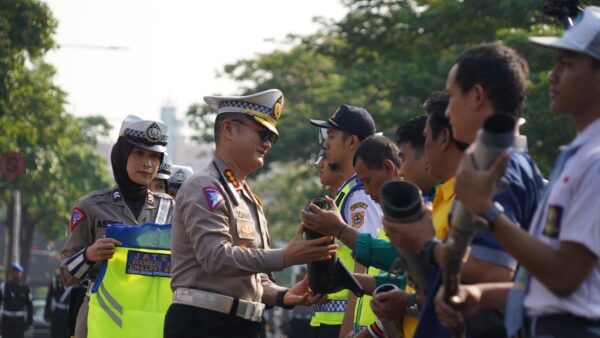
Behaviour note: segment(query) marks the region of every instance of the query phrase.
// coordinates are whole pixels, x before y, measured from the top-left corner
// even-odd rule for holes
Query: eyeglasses
[[[262,142],[269,142],[272,146],[276,143],[278,139],[278,135],[274,133],[268,129],[259,125],[248,120],[244,121],[236,119],[234,119],[230,120],[239,123],[256,131],[260,138]]]
[[[328,137],[327,134],[327,129],[325,128],[319,128],[318,139],[319,139],[319,143],[322,147],[323,146]]]

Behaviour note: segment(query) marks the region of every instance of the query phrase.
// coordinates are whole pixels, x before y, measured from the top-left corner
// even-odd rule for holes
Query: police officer
[[[69,338],[69,306],[71,293],[75,286],[73,285],[65,286],[62,281],[59,274],[52,276],[47,295],[44,312],[44,319],[51,324],[51,338]]]
[[[172,172],[172,162],[170,158],[166,152],[163,156],[163,160],[159,168],[157,173],[154,178],[151,182],[149,186],[149,190],[153,192],[168,193],[168,182],[171,176]]]
[[[284,98],[280,90],[273,89],[253,95],[228,97],[204,97],[205,101],[216,110],[215,133],[216,153],[209,165],[184,183],[178,193],[172,231],[172,288],[174,292],[173,302],[165,318],[165,337],[257,337],[265,304],[285,306],[323,302],[325,297],[311,293],[306,278],[289,289],[277,285],[269,279],[267,272],[280,270],[287,266],[328,259],[338,246],[334,245],[320,246],[332,237],[313,240],[302,240],[300,225],[296,235],[284,249],[270,249],[268,229],[261,200],[252,191],[246,180],[247,176],[263,166],[264,158],[279,136],[275,126],[281,115]]]
[[[2,338],[24,338],[24,333],[33,323],[33,317],[32,294],[30,287],[23,283],[23,274],[24,270],[20,263],[14,262],[9,270],[8,281],[4,283],[0,284],[0,305],[3,308],[2,313],[1,328],[0,333]]]
[[[104,237],[106,224],[129,224],[136,225],[150,222],[162,224],[169,223],[174,203],[171,197],[166,194],[149,192],[148,186],[156,174],[161,163],[166,149],[168,134],[167,126],[161,121],[146,120],[130,115],[123,122],[119,133],[119,137],[112,149],[111,160],[116,187],[92,192],[79,200],[72,212],[70,224],[71,231],[61,252],[62,268],[62,277],[70,283],[87,283],[95,281],[101,262],[111,258],[119,242],[113,239]],[[87,338],[88,293],[78,313],[75,334],[76,338]],[[89,294],[91,286],[87,286]]]
[[[380,230],[382,213],[380,207],[365,193],[363,184],[356,175],[352,162],[354,154],[360,143],[366,138],[375,134],[376,127],[373,119],[368,111],[364,108],[342,104],[334,114],[327,121],[315,120],[310,120],[311,124],[320,128],[326,128],[327,137],[324,143],[325,153],[329,165],[338,168],[341,172],[344,182],[337,192],[335,204],[339,210],[345,224],[376,237]],[[314,328],[313,337],[327,337],[344,336],[352,329],[356,300],[355,295],[348,295],[348,289],[329,295],[332,300],[331,304],[318,305],[314,307],[315,312],[310,324]],[[365,268],[359,265],[355,265],[350,250],[347,246],[343,246],[338,252],[338,256],[350,271],[365,273]],[[313,209],[315,213],[320,214],[320,210]]]
[[[183,182],[193,175],[193,170],[190,166],[174,165],[172,167],[172,175],[169,177],[167,186],[168,194],[175,198]]]

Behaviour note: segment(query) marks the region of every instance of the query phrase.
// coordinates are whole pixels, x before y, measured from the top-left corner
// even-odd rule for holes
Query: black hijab
[[[134,146],[123,137],[119,137],[112,149],[111,154],[111,160],[114,178],[120,190],[123,197],[135,216],[137,218],[146,200],[148,192],[148,186],[135,183],[129,177],[127,173],[127,161],[130,153]]]

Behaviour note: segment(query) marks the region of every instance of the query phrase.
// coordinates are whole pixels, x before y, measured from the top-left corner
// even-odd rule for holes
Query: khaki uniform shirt
[[[270,281],[265,272],[276,271],[284,268],[284,260],[283,249],[270,249],[267,225],[260,200],[251,191],[248,185],[237,180],[232,172],[223,161],[216,157],[208,167],[186,180],[177,195],[177,207],[173,218],[172,235],[172,290],[182,287],[207,291],[238,298],[242,300],[258,302],[273,303],[276,293],[283,289]]]
[[[62,273],[64,280],[72,283],[83,280],[88,273],[91,280],[95,278],[99,270],[100,265],[85,261],[83,254],[84,250],[98,239],[104,237],[107,224],[119,224],[140,225],[146,223],[170,223],[174,205],[173,199],[168,194],[149,192],[145,205],[136,219],[117,188],[94,191],[79,200],[73,210],[71,218],[71,231],[61,252]],[[160,207],[162,203],[165,207]]]

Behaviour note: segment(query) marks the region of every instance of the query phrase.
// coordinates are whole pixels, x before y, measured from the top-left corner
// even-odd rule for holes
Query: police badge
[[[157,142],[161,140],[162,133],[159,127],[156,123],[152,123],[148,128],[146,131],[146,137],[149,141],[153,142]]]
[[[281,115],[283,107],[283,96],[281,96],[275,103],[273,109],[273,118],[276,120],[274,121],[278,121]]]

